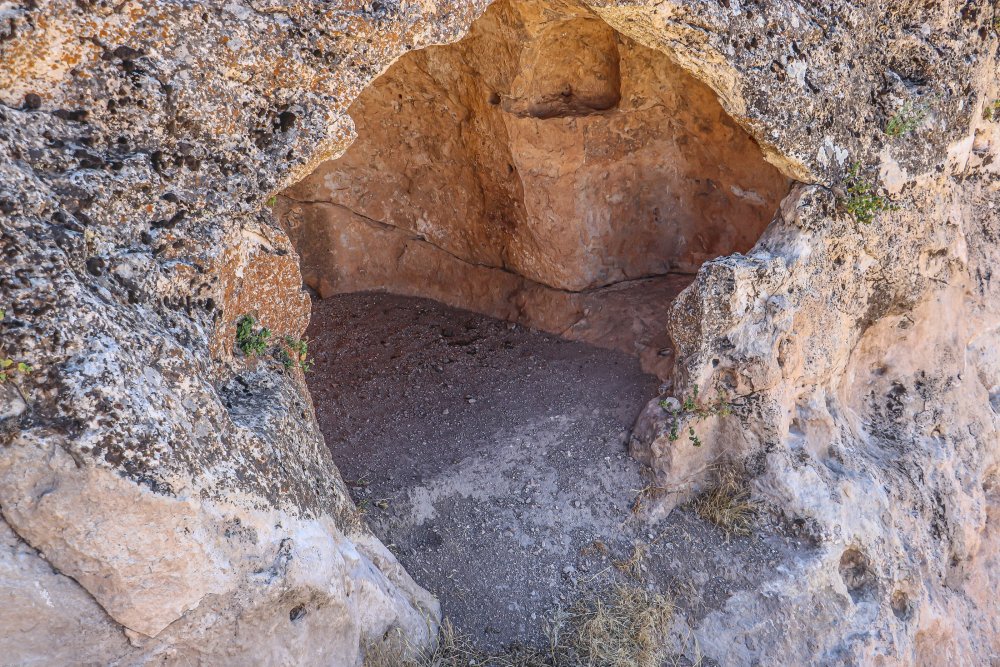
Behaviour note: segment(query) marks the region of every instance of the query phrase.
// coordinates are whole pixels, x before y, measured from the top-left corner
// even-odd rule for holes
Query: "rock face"
[[[765,161],[756,143],[723,111],[712,91],[660,53],[626,38],[580,4],[537,0],[495,2],[459,43],[408,53],[367,89],[350,109],[359,137],[342,157],[328,162],[284,194],[291,200],[330,203],[312,216],[322,218],[302,232],[307,279],[325,294],[391,281],[400,285],[426,281],[426,277],[367,262],[363,275],[356,267],[367,255],[334,238],[344,229],[353,238],[352,226],[373,220],[420,239],[468,264],[506,270],[553,289],[579,291],[672,272],[694,273],[704,260],[736,251],[749,251],[787,192],[787,179]],[[330,247],[307,245],[323,223]]]
[[[865,7],[833,2],[805,11],[779,3],[737,12],[719,6],[701,14],[697,31],[677,17],[649,14],[638,29],[649,40],[668,44],[676,59],[702,74],[788,174],[814,184],[796,186],[753,251],[708,262],[671,308],[670,335],[678,349],[673,379],[677,396],[722,394],[732,403],[734,417],[700,420],[694,413],[679,416],[681,435],[691,425],[705,444],[694,448],[685,436],[671,441],[671,418],[656,404],[649,405],[634,433],[632,451],[653,467],[672,504],[708,482],[704,467],[720,460],[742,460],[760,499],[817,542],[816,557],[788,563],[768,587],[736,596],[697,631],[703,650],[725,664],[984,664],[998,660],[998,605],[980,592],[996,586],[998,454],[995,351],[1000,301],[991,277],[997,257],[1000,127],[990,109],[998,97],[996,9],[972,2],[960,13],[901,7],[876,17]],[[859,195],[844,191],[838,176],[856,163],[871,183],[883,182],[895,204],[864,225],[843,212]],[[609,20],[629,21],[629,10],[609,9]],[[911,118],[911,128],[894,133],[899,118]]]
[[[370,79],[404,49],[455,38],[482,9],[477,6],[363,10],[309,3],[233,3],[208,9],[149,1],[114,5],[54,2],[0,8],[4,28],[0,42],[0,309],[0,355],[35,367],[0,385],[0,506],[3,516],[4,629],[0,641],[5,662],[53,664],[63,655],[98,664],[158,660],[178,664],[356,664],[362,636],[377,637],[395,625],[421,643],[433,634],[438,603],[418,587],[361,524],[318,431],[302,376],[270,359],[234,354],[235,322],[252,312],[276,339],[301,336],[309,315],[295,256],[284,234],[261,209],[265,199],[350,142],[350,120],[342,113]]]
[[[1000,655],[997,566],[1000,289],[991,281],[1000,229],[998,14],[987,0],[939,6],[897,1],[706,3],[599,0],[498,5],[465,44],[409,55],[363,95],[362,90],[404,52],[460,39],[487,0],[355,3],[242,0],[206,7],[147,0],[111,4],[42,1],[0,7],[0,356],[35,367],[0,384],[0,579],[5,587],[0,646],[10,662],[358,664],[360,642],[398,626],[419,644],[433,632],[436,606],[359,522],[321,439],[300,374],[234,350],[235,322],[249,312],[280,336],[299,337],[308,316],[291,243],[263,203],[347,148],[352,138],[348,107],[367,104],[359,150],[321,168],[343,177],[345,200],[312,208],[326,177],[312,176],[279,202],[293,236],[333,224],[369,243],[335,259],[374,270],[378,282],[424,280],[445,251],[464,267],[452,275],[501,296],[458,296],[504,305],[524,286],[473,279],[469,263],[553,290],[580,292],[674,270],[690,271],[710,256],[748,249],[790,178],[800,180],[752,251],[708,261],[669,309],[662,301],[677,359],[667,370],[677,396],[722,394],[735,410],[730,418],[679,417],[705,444],[670,438],[671,418],[654,402],[637,424],[631,447],[675,503],[708,483],[708,463],[742,461],[758,498],[817,545],[691,628],[705,654],[724,664],[988,664]],[[866,181],[883,185],[897,204],[863,225],[844,211],[861,197],[843,183],[852,163]],[[387,245],[432,256],[401,271],[380,254]],[[477,40],[498,50],[461,70],[453,60]],[[324,267],[333,290],[356,288],[309,252],[305,275]],[[437,173],[453,185],[437,201],[420,180]],[[412,97],[415,113],[392,113],[396,89]],[[399,147],[389,133],[405,121],[415,145]],[[756,143],[780,175],[747,154]],[[656,208],[673,232],[658,234]],[[320,238],[316,253],[342,247]]]

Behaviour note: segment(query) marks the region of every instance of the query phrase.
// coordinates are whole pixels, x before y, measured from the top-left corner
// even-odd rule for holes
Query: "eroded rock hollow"
[[[322,298],[337,293],[377,289],[434,299],[640,356],[648,369],[666,374],[669,364],[665,320],[669,303],[706,259],[751,249],[788,189],[788,179],[766,161],[755,141],[725,113],[712,90],[661,53],[620,34],[581,2],[505,0],[493,4],[459,42],[406,54],[374,81],[348,109],[359,136],[349,149],[282,194],[276,212],[302,259],[303,278]]]
[[[674,657],[730,665],[983,665],[1000,656],[998,590],[1000,291],[992,273],[1000,261],[1000,15],[994,2],[934,3],[856,0],[693,3],[667,0],[503,1],[476,0],[125,2],[0,2],[0,640],[2,659],[15,664],[301,664],[359,666],[367,649],[401,635],[413,646],[433,645],[441,610],[361,520],[319,431],[303,373],[236,337],[247,314],[272,334],[259,348],[301,338],[310,314],[302,278],[322,295],[369,288],[417,294],[628,351],[663,376],[666,394],[650,401],[627,439],[630,453],[647,466],[650,523],[713,487],[720,465],[736,469],[759,514],[754,543],[769,555],[748,584],[671,618],[671,636],[692,638]],[[748,561],[737,545],[725,564],[738,571]]]

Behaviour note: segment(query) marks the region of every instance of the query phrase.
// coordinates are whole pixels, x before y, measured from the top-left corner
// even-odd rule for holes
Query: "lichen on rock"
[[[456,37],[480,8],[347,8],[313,4],[231,3],[209,9],[149,1],[117,5],[47,2],[0,10],[8,30],[0,47],[2,253],[3,345],[35,368],[30,375],[0,387],[5,405],[0,454],[0,503],[6,523],[25,544],[18,558],[48,561],[58,574],[58,589],[81,598],[79,623],[95,632],[62,638],[68,648],[100,638],[86,653],[101,662],[156,656],[242,664],[265,648],[276,663],[321,662],[353,665],[362,634],[399,626],[420,642],[429,639],[438,607],[354,519],[354,509],[318,432],[302,379],[275,364],[234,356],[232,341],[238,316],[251,311],[279,335],[301,335],[308,318],[308,298],[301,293],[295,254],[262,206],[268,196],[312,163],[341,149],[350,139],[350,122],[342,110],[380,69],[405,49]],[[27,626],[2,638],[8,660],[32,657]],[[16,592],[40,585],[11,571],[10,586],[16,600],[31,603]]]

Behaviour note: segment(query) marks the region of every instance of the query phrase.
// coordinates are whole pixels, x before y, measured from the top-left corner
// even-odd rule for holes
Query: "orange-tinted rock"
[[[285,337],[300,338],[308,324],[311,304],[308,295],[302,291],[297,256],[287,248],[273,248],[267,245],[248,243],[249,251],[244,245],[236,244],[228,246],[218,271],[224,296],[221,319],[217,320],[212,350],[216,354],[231,354],[234,348],[236,323],[245,315],[253,315],[260,325],[271,329],[273,342]]]
[[[789,182],[764,160],[756,143],[726,115],[711,90],[658,53],[617,33],[591,12],[574,4],[514,0],[493,5],[460,43],[407,54],[366,90],[350,109],[359,137],[343,157],[326,163],[285,194],[294,200],[334,204],[309,214],[309,229],[296,241],[302,254],[316,256],[311,244],[335,244],[326,250],[344,264],[377,262],[356,246],[340,243],[340,231],[352,225],[352,215],[400,228],[470,263],[505,269],[552,288],[577,291],[675,271],[692,273],[704,260],[726,253],[748,250],[769,222]],[[345,291],[342,265],[315,263],[331,291]],[[417,277],[400,274],[394,283],[402,284]],[[473,301],[461,305],[491,312]]]
[[[503,269],[471,264],[404,230],[370,221],[355,214],[347,214],[328,203],[305,205],[281,198],[277,210],[302,254],[302,279],[323,297],[339,293],[384,289],[401,294],[427,297],[607,348],[621,350],[639,357],[645,371],[664,376],[669,372],[672,359],[666,325],[669,312],[668,305],[691,280],[691,276],[676,274],[625,282],[580,293],[550,288]],[[343,223],[335,227],[327,224],[330,215],[342,215]]]
[[[667,274],[694,272],[705,259],[750,248],[770,220],[788,180],[764,160],[758,145],[726,115],[711,90],[660,54],[621,35],[577,3],[512,0],[494,4],[461,42],[407,54],[364,92],[351,108],[359,138],[349,150],[285,192],[276,211],[302,257],[303,280],[322,295],[377,289],[430,298],[641,356],[647,371],[667,372],[666,305],[687,281]],[[601,289],[628,282],[614,293]]]

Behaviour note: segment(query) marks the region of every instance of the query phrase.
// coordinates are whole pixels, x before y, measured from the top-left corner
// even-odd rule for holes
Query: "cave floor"
[[[657,394],[658,380],[640,370],[637,360],[622,353],[570,341],[424,299],[361,292],[316,301],[308,334],[316,364],[307,377],[325,439],[367,522],[419,584],[440,598],[445,616],[489,650],[517,642],[540,643],[544,619],[586,590],[600,590],[618,581],[659,589],[677,601],[679,616],[690,623],[721,607],[734,591],[747,589],[764,580],[793,547],[785,537],[729,538],[682,507],[653,527],[635,518],[630,510],[644,482],[641,467],[625,453],[630,427],[642,407]],[[649,553],[632,578],[614,565],[628,560],[637,545]]]

